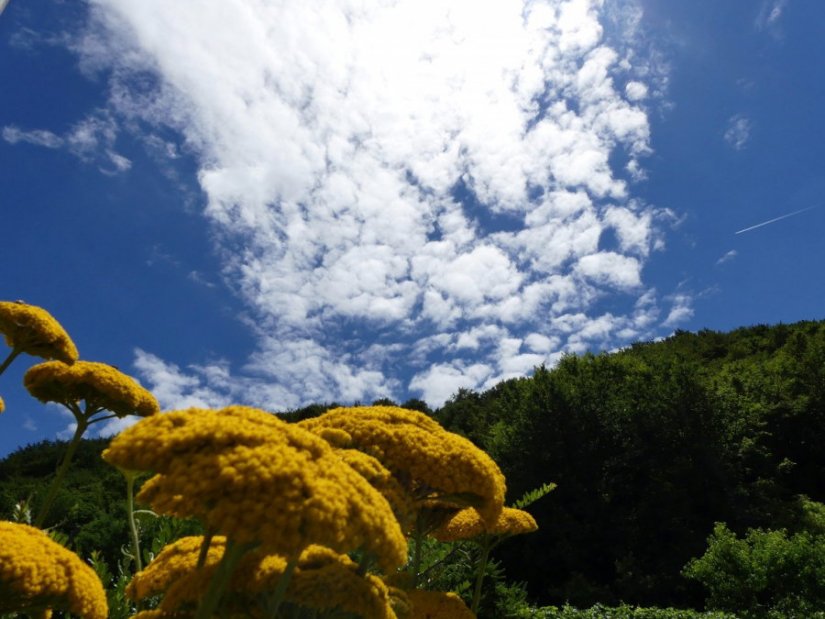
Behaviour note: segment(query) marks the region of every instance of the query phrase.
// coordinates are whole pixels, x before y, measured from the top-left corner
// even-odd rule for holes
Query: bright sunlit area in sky
[[[460,389],[482,390],[557,362],[564,354],[611,350],[685,330],[715,329],[824,318],[825,124],[825,4],[795,0],[505,0],[267,2],[263,0],[89,0],[11,0],[0,15],[0,300],[21,300],[47,309],[70,333],[83,359],[113,364],[154,392],[164,409],[241,403],[281,412],[311,403],[420,399],[437,408]],[[70,419],[30,398],[20,382],[33,357],[23,357],[0,378],[0,392],[15,423],[0,418],[0,456],[30,442],[64,436]]]

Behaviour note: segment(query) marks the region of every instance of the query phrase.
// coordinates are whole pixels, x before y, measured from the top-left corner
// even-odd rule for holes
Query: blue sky
[[[620,0],[323,2],[274,4],[256,0],[173,2],[12,0],[0,17],[0,207],[0,298],[23,300],[48,309],[72,335],[83,359],[110,362],[151,388],[165,408],[246,403],[277,412],[312,402],[421,398],[437,406],[460,388],[484,389],[570,352],[609,350],[674,332],[823,318],[825,151],[825,73],[825,5],[797,0],[711,1]],[[35,360],[24,357],[0,378],[7,410],[0,419],[0,453],[64,432],[69,421],[58,409],[36,403],[21,387],[22,373]]]

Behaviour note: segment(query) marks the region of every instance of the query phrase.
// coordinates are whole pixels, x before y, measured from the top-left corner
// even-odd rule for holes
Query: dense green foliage
[[[121,559],[121,547],[128,539],[125,503],[125,483],[120,473],[103,462],[99,455],[109,441],[97,439],[82,442],[76,454],[74,465],[58,494],[46,526],[56,527],[72,541],[72,548],[87,557],[98,548],[107,562],[115,566]],[[33,514],[38,511],[47,484],[54,475],[55,470],[65,448],[65,443],[46,441],[17,451],[0,462],[0,516],[10,518],[17,504],[26,504]]]
[[[818,610],[825,608],[825,535],[803,531],[790,535],[785,530],[769,531],[751,529],[745,538],[740,539],[721,522],[714,530],[707,551],[701,558],[691,561],[685,570],[685,575],[701,582],[709,592],[708,604],[714,608],[736,611],[742,615],[760,617],[773,610],[781,617],[793,616],[810,617]]]
[[[413,400],[404,405],[434,415],[446,428],[464,434],[492,455],[508,478],[509,502],[549,481],[559,485],[555,491],[529,508],[540,525],[539,532],[509,541],[497,550],[490,576],[496,592],[486,603],[498,607],[498,600],[541,618],[683,619],[703,616],[690,611],[635,609],[621,604],[701,608],[707,596],[708,608],[767,611],[802,595],[809,604],[806,616],[825,609],[825,596],[817,589],[777,577],[780,570],[814,570],[815,553],[823,556],[822,535],[810,527],[818,518],[814,501],[824,502],[825,444],[825,322],[802,322],[797,324],[746,328],[727,333],[680,333],[660,342],[637,344],[616,353],[565,357],[554,369],[537,368],[531,377],[506,381],[483,393],[461,390],[439,410],[430,411],[423,402]],[[127,539],[121,476],[98,458],[104,442],[85,440],[49,522],[70,533],[76,547],[84,556],[99,548],[110,567],[118,565]],[[36,506],[39,491],[59,460],[61,444],[48,442],[20,450],[0,462],[0,513],[8,518],[17,503],[30,497]],[[332,405],[315,405],[285,414],[291,421],[321,414]],[[566,607],[528,611],[523,588],[508,583],[526,583],[526,600],[543,605],[571,604],[587,611]],[[448,564],[440,578],[462,583],[461,564]],[[154,522],[146,516],[142,523],[148,539]],[[702,556],[684,573],[685,564]]]

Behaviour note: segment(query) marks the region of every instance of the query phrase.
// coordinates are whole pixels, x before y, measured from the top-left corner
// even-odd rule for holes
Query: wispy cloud
[[[40,130],[24,131],[13,125],[9,125],[2,128],[2,137],[8,144],[16,144],[21,142],[54,149],[64,146],[64,140],[52,132],[45,130]]]
[[[741,234],[785,219],[816,208],[813,206],[791,212],[766,221],[753,225],[737,231],[733,234]]]
[[[724,139],[730,146],[736,150],[741,150],[745,147],[749,140],[751,135],[752,125],[751,121],[746,117],[740,114],[731,117],[728,121],[728,125],[724,134]]]
[[[114,149],[118,131],[117,124],[109,113],[103,110],[95,110],[61,135],[45,129],[24,130],[14,125],[4,126],[0,134],[5,141],[12,145],[22,143],[53,149],[64,149],[85,162],[96,165],[103,174],[115,174],[127,171],[131,166],[131,161]]]
[[[720,265],[724,264],[733,260],[737,257],[738,253],[736,250],[730,250],[717,260],[716,265]]]
[[[180,133],[199,161],[198,180],[208,200],[204,213],[214,227],[226,275],[253,315],[258,345],[240,370],[208,373],[209,364],[182,368],[141,351],[136,355],[137,368],[169,405],[239,399],[278,409],[314,400],[360,400],[412,391],[437,404],[460,386],[477,388],[555,360],[562,351],[617,344],[654,333],[685,318],[687,300],[663,301],[642,282],[643,265],[663,243],[660,224],[671,215],[632,199],[630,182],[643,176],[642,160],[650,151],[650,126],[641,101],[661,95],[666,79],[660,60],[647,57],[648,42],[640,40],[638,7],[612,14],[599,0],[551,0],[531,3],[421,2],[345,2],[272,4],[251,0],[189,3],[115,0],[93,3],[93,21],[85,39],[75,45],[87,70],[110,69],[111,113],[140,127],[171,128]],[[596,305],[612,296],[638,303],[630,313],[596,311]],[[624,170],[611,169],[611,155],[620,150],[631,160]],[[615,239],[615,248],[600,245],[606,235]]]
[[[761,6],[754,24],[757,31],[761,31],[768,30],[778,34],[776,29],[784,11],[790,0],[764,0]]]

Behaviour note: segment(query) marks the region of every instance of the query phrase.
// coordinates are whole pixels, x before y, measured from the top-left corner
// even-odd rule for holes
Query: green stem
[[[297,563],[297,557],[289,560],[283,573],[279,580],[275,590],[269,600],[269,609],[267,615],[269,619],[274,619],[278,616],[278,611],[285,596],[286,591]]]
[[[413,553],[412,574],[413,588],[417,588],[422,556],[423,535],[422,535],[420,518],[417,517],[415,529],[413,535],[414,546]]]
[[[126,479],[127,485],[127,512],[132,544],[132,551],[134,555],[135,567],[135,573],[142,571],[142,563],[138,530],[135,518],[134,501],[134,487],[135,481],[139,474],[138,472],[132,471],[121,470]]]
[[[200,549],[197,563],[196,568],[198,569],[202,568],[206,561],[213,536],[213,532],[207,531],[203,537],[202,543]]]
[[[461,547],[457,543],[449,552],[449,553],[442,558],[432,564],[425,570],[421,574],[422,578],[428,576],[430,573],[446,563],[455,555],[456,555]]]
[[[482,551],[478,565],[478,572],[475,584],[471,607],[471,611],[476,615],[480,603],[482,587],[490,552],[491,546],[489,540],[485,538],[484,542],[482,545]]]
[[[213,616],[237,563],[250,546],[234,543],[231,539],[226,542],[225,550],[220,562],[213,573],[207,593],[201,600],[194,619],[211,619]]]
[[[55,477],[48,490],[46,498],[33,525],[42,529],[44,522],[69,467],[83,434],[88,426],[86,419],[82,417],[77,417],[77,424],[75,432],[62,461],[58,469]]]
[[[24,351],[14,348],[0,366],[0,374],[2,374],[6,369],[14,360],[18,356]]]

